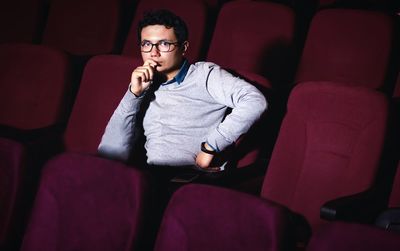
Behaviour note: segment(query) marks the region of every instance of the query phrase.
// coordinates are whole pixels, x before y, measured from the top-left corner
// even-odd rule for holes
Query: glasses
[[[174,50],[178,44],[178,42],[159,41],[160,42],[154,43],[154,44],[149,41],[142,41],[140,45],[141,47],[141,51],[146,53],[150,52],[153,48],[154,45],[158,51],[161,52],[170,52]]]

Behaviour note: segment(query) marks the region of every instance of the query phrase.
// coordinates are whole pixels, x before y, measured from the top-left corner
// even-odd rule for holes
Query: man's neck
[[[179,72],[183,64],[184,60],[183,57],[181,61],[182,62],[180,62],[176,68],[177,69],[172,70],[163,74],[165,75],[167,81],[169,81],[173,79]]]

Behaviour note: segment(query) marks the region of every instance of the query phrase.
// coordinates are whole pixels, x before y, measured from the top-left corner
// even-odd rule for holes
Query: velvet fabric
[[[122,0],[52,0],[46,24],[44,31],[42,44],[49,45],[64,50],[73,55],[80,56],[104,54],[115,52],[117,45],[118,33],[120,28]]]
[[[287,227],[287,210],[271,202],[266,201],[254,196],[227,189],[206,185],[190,184],[184,186],[174,193],[165,212],[158,235],[155,248],[156,251],[165,251],[169,250],[180,251],[201,251],[206,250],[211,251],[268,250],[282,250],[284,244]]]
[[[148,194],[147,180],[145,175],[135,168],[129,167],[117,162],[90,156],[75,154],[62,154],[49,161],[44,168],[38,192],[28,228],[25,235],[21,251],[69,251],[73,250],[88,251],[125,251],[132,250],[140,240],[139,235],[145,209],[145,199]]]
[[[151,10],[164,9],[168,9],[183,19],[188,27],[189,33],[189,48],[185,55],[192,64],[205,58],[205,46],[207,36],[211,31],[207,29],[209,13],[210,9],[206,5],[205,1],[192,0],[180,1],[158,0],[147,0],[145,1],[139,1],[138,5],[127,36],[122,53],[124,55],[137,58],[141,58],[141,54],[138,39],[137,28],[139,21],[143,18],[143,14]]]
[[[23,42],[30,43],[38,41],[40,32],[43,28],[43,24],[45,19],[45,5],[43,0],[5,0],[1,2],[0,15],[0,43],[19,42]]]
[[[334,81],[343,82],[352,85],[359,85],[374,88],[379,88],[384,86],[388,72],[390,56],[392,52],[392,41],[394,34],[394,23],[392,18],[382,12],[350,9],[326,9],[318,11],[312,21],[309,29],[299,66],[297,70],[296,82],[313,81]]]
[[[369,225],[365,225],[339,222],[335,222],[327,225],[314,234],[307,248],[307,251],[367,251],[398,251],[400,247],[400,234],[398,233],[388,232],[378,228]]]
[[[262,1],[232,1],[224,4],[219,12],[215,29],[207,56],[207,61],[215,62],[224,68],[255,73],[268,78],[272,85],[287,83],[291,72],[290,65],[290,61],[293,57],[293,50],[295,22],[295,16],[293,10],[284,5]]]
[[[2,247],[10,233],[10,227],[12,223],[13,216],[16,211],[16,204],[19,198],[22,174],[24,170],[26,162],[25,148],[18,142],[3,138],[0,138],[0,158],[1,162],[0,167],[0,234],[0,247]]]
[[[60,51],[50,48],[38,45],[20,44],[2,44],[0,47],[0,124],[23,130],[29,130],[47,127],[59,123],[65,119],[66,107],[70,96],[66,94],[71,86],[69,79],[70,68],[67,56]]]
[[[278,138],[274,148],[264,181],[261,196],[286,206],[295,212],[305,217],[308,222],[314,230],[325,222],[319,218],[320,209],[324,202],[343,196],[355,194],[372,187],[379,164],[386,129],[388,106],[386,97],[381,93],[369,88],[343,85],[338,83],[324,82],[308,82],[296,86],[289,97],[286,114],[281,126]]]
[[[127,57],[112,55],[94,56],[86,65],[77,96],[69,119],[64,137],[65,149],[69,151],[84,153],[96,153],[99,144],[105,128],[109,119],[128,88],[132,71],[136,67],[142,64],[141,60],[137,60]]]

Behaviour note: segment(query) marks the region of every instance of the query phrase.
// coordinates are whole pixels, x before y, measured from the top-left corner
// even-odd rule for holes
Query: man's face
[[[165,74],[168,80],[172,79],[178,72],[180,68],[182,61],[183,57],[188,45],[186,41],[183,46],[176,45],[177,39],[172,28],[167,28],[163,25],[151,25],[143,28],[141,32],[141,43],[148,42],[152,44],[156,44],[161,42],[174,43],[170,45],[170,51],[166,52],[163,52],[156,48],[156,46],[152,46],[151,52],[141,52],[142,58],[144,62],[150,59],[156,62],[158,66],[156,68],[157,71]]]

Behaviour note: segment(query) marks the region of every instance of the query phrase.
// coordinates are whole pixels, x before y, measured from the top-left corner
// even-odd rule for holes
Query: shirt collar
[[[181,84],[186,76],[187,73],[190,65],[187,59],[185,59],[179,71],[176,76],[172,79],[162,84],[163,85],[167,85],[172,83],[177,82],[178,85]]]

